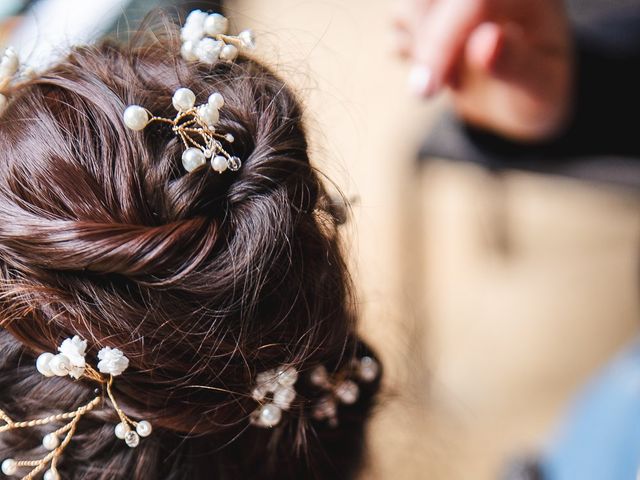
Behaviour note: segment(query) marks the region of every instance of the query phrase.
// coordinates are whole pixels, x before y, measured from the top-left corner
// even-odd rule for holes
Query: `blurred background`
[[[548,168],[488,168],[476,160],[460,129],[448,114],[447,97],[425,103],[410,95],[407,85],[408,68],[392,56],[391,13],[393,0],[226,0],[222,7],[235,29],[254,28],[259,40],[258,55],[293,83],[304,101],[314,161],[353,202],[353,217],[345,228],[346,246],[359,292],[363,334],[379,350],[387,366],[386,389],[370,430],[370,460],[363,479],[496,479],[513,456],[535,454],[546,444],[580,386],[635,337],[640,319],[640,172],[622,159],[586,159]],[[91,0],[91,8],[77,0],[0,0],[1,43],[14,45],[37,66],[64,53],[64,45],[130,29],[150,7],[178,4],[182,13],[194,8],[219,9],[215,2]],[[634,2],[576,0],[569,5],[574,22],[587,25],[609,8]]]

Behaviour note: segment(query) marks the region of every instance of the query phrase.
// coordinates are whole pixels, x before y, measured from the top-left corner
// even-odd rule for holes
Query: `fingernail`
[[[435,92],[432,72],[431,69],[423,65],[415,65],[411,70],[409,77],[409,88],[414,94],[420,97],[429,97]]]

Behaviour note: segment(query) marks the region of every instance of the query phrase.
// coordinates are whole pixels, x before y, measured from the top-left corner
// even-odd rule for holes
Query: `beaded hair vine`
[[[182,164],[187,172],[193,172],[210,161],[212,169],[221,174],[226,170],[237,171],[242,163],[239,158],[228,153],[221,142],[234,143],[234,137],[231,133],[221,134],[215,130],[220,117],[219,111],[224,105],[224,99],[220,93],[211,93],[206,104],[195,106],[196,96],[189,88],[180,88],[174,92],[172,103],[178,113],[174,119],[156,116],[145,108],[138,105],[130,105],[125,111],[123,117],[126,126],[135,131],[143,130],[151,123],[156,122],[168,124],[184,144],[185,150],[182,155]],[[255,48],[255,38],[251,30],[246,30],[235,36],[227,34],[228,20],[218,13],[208,14],[199,10],[194,10],[189,14],[181,31],[182,46],[181,55],[186,61],[197,61],[207,64],[213,64],[218,61],[233,62],[238,56],[240,51]]]
[[[298,379],[299,375],[296,369],[292,367],[282,366],[278,368],[260,373],[256,376],[256,385],[252,392],[253,399],[261,405],[251,414],[251,423],[256,426],[266,428],[273,427],[279,424],[282,418],[283,411],[289,410],[297,394],[294,386]]]
[[[229,133],[223,135],[217,132],[215,126],[219,120],[219,111],[224,105],[224,99],[220,93],[211,94],[206,104],[195,106],[196,97],[193,91],[187,88],[179,88],[174,94],[172,102],[178,113],[174,119],[155,116],[145,108],[137,105],[130,105],[124,112],[123,118],[126,126],[135,131],[142,130],[153,121],[171,125],[173,131],[183,142],[185,149],[182,155],[182,164],[187,172],[192,172],[205,164],[209,158],[212,169],[219,173],[229,170],[236,171],[241,167],[241,160],[236,156],[229,154],[223,146],[222,141],[233,143],[235,138]]]
[[[347,405],[354,405],[360,399],[360,387],[357,382],[366,384],[374,382],[380,376],[380,367],[377,361],[369,356],[355,359],[345,367],[336,373],[330,374],[325,366],[321,364],[311,370],[307,379],[310,384],[321,391],[320,399],[311,406],[312,417],[317,421],[327,421],[330,427],[338,427],[338,408],[340,404]],[[260,404],[252,414],[250,420],[254,426],[265,428],[275,427],[280,423],[284,412],[290,409],[297,396],[295,386],[301,376],[294,367],[281,366],[258,374],[252,394],[253,399]]]
[[[356,403],[360,396],[360,388],[357,382],[368,383],[374,382],[380,374],[380,366],[374,358],[367,356],[358,359],[354,359],[352,363],[334,375],[330,375],[324,365],[318,365],[311,373],[310,380],[312,384],[324,392],[322,396],[312,409],[313,418],[319,421],[327,421],[330,426],[334,427],[338,426],[337,412],[339,404],[352,405]]]
[[[76,335],[63,341],[56,354],[46,352],[40,355],[36,362],[36,368],[44,377],[71,377],[76,380],[86,379],[95,383],[102,387],[91,401],[72,411],[26,421],[15,421],[4,411],[0,409],[0,418],[4,423],[0,428],[0,433],[12,430],[32,428],[52,424],[67,423],[44,436],[42,445],[49,452],[40,459],[5,459],[1,465],[2,473],[8,476],[16,475],[20,469],[31,469],[29,473],[22,477],[22,480],[30,480],[49,466],[44,475],[44,480],[61,480],[57,467],[61,456],[76,432],[79,422],[83,417],[105,401],[104,390],[120,420],[115,427],[115,435],[132,448],[138,447],[141,437],[148,437],[152,432],[152,426],[147,420],[135,421],[128,417],[119,406],[113,393],[112,386],[115,378],[123,374],[129,365],[129,360],[120,350],[108,347],[101,349],[98,354],[97,370],[87,363],[86,358],[87,342]]]

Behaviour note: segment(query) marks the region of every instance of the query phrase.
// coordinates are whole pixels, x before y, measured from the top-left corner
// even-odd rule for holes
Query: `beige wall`
[[[357,197],[352,224],[348,228],[351,259],[360,293],[364,333],[382,353],[387,369],[386,392],[371,431],[372,458],[366,479],[492,479],[507,454],[539,445],[575,388],[635,332],[639,315],[637,278],[640,244],[640,201],[637,196],[569,181],[514,173],[499,181],[472,167],[437,161],[417,174],[413,155],[437,108],[414,101],[405,88],[406,68],[390,56],[389,14],[391,2],[383,0],[239,0],[229,11],[239,28],[254,27],[260,38],[259,54],[295,84],[306,103],[314,160],[349,196]]]

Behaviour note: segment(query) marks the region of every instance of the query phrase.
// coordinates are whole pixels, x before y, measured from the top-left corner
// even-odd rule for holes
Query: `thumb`
[[[422,19],[415,33],[413,54],[414,64],[410,80],[411,86],[416,94],[427,97],[436,93],[451,81],[458,66],[463,61],[465,49],[469,36],[481,21],[483,17],[484,2],[479,0],[474,1],[464,0],[447,0],[433,3]]]

